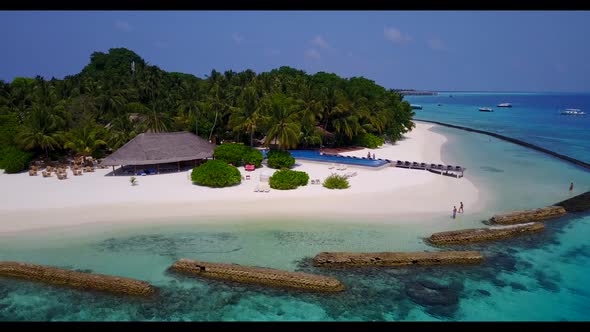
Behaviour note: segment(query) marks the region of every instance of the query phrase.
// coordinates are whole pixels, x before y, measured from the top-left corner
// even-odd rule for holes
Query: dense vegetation
[[[383,138],[370,133],[365,133],[365,134],[359,137],[358,144],[360,146],[373,149],[377,148],[381,146],[386,142]]]
[[[26,169],[32,157],[32,153],[21,150],[13,146],[9,146],[0,150],[0,169],[4,169],[6,173],[16,173]]]
[[[309,178],[308,174],[304,172],[285,169],[275,172],[269,179],[269,184],[271,188],[275,189],[284,190],[295,189],[300,186],[304,186],[308,184]]]
[[[340,175],[336,174],[332,174],[325,179],[323,183],[323,187],[330,189],[345,189],[350,187],[348,180],[345,176]]]
[[[295,160],[288,151],[280,150],[270,150],[267,155],[267,164],[270,168],[281,169],[286,168],[290,168],[295,164]]]
[[[216,147],[214,151],[214,156],[217,160],[221,160],[234,165],[235,166],[241,166],[247,164],[255,165],[257,168],[261,166],[261,163],[264,157],[262,153],[256,149],[246,146],[242,144],[232,143],[225,143]]]
[[[191,176],[192,182],[199,185],[211,187],[224,187],[236,185],[241,183],[241,172],[235,167],[230,165],[223,161],[217,160],[210,160],[193,169]]]
[[[79,73],[62,79],[16,78],[10,83],[0,81],[0,149],[10,146],[33,153],[37,157],[56,159],[65,155],[76,154],[100,156],[121,146],[136,135],[145,131],[158,132],[187,130],[214,142],[223,140],[245,143],[249,146],[262,139],[267,146],[275,141],[280,149],[351,145],[368,133],[394,142],[414,126],[411,120],[414,112],[398,93],[376,85],[373,81],[360,77],[345,79],[331,73],[319,72],[313,75],[288,67],[257,74],[251,70],[218,72],[214,70],[204,79],[192,75],[165,71],[147,63],[135,53],[123,48],[115,48],[106,53],[95,52],[91,55],[89,64]]]

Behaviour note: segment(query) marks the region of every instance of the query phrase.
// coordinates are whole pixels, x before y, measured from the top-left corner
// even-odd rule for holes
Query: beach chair
[[[250,180],[250,175],[246,175],[246,180]]]
[[[37,176],[37,171],[33,169],[30,169],[29,171],[29,175],[32,176]]]
[[[320,184],[320,182],[321,184],[320,179],[317,179],[315,180],[316,184]]]
[[[315,180],[311,180],[311,184],[315,184]]]
[[[43,178],[44,177],[51,177],[51,172],[47,171],[42,171]]]
[[[340,170],[344,170],[342,171],[347,170],[347,168],[344,164],[343,167],[342,165]]]
[[[336,167],[334,163],[332,163],[330,167],[327,168],[329,169],[334,169]]]

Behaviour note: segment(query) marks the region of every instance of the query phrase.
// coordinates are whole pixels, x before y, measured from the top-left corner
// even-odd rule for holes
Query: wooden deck
[[[418,162],[404,161],[398,160],[394,161],[386,159],[392,167],[411,169],[425,170],[433,173],[445,176],[449,176],[457,178],[460,178],[464,176],[464,172],[466,168],[459,166],[448,165],[428,163]]]

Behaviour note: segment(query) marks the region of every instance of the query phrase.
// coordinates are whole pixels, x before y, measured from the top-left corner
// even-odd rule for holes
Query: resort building
[[[122,175],[130,173],[135,174],[154,174],[162,172],[177,171],[187,167],[194,167],[206,160],[213,157],[215,145],[200,137],[188,132],[170,132],[168,133],[144,133],[140,134],[120,148],[101,162],[101,165],[108,166],[113,166],[113,175],[118,174]],[[121,169],[115,172],[115,166],[121,166]]]

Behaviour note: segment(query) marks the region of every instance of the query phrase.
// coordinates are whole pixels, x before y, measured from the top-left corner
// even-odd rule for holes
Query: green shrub
[[[243,158],[247,147],[242,144],[232,143],[228,143],[217,146],[214,151],[214,155],[215,159],[223,161],[227,163],[231,163],[235,166],[241,166],[243,163]]]
[[[17,173],[22,171],[28,168],[29,163],[33,156],[33,154],[19,149],[13,146],[3,148],[0,152],[0,169],[4,169],[6,173]]]
[[[228,143],[217,146],[214,151],[214,155],[215,159],[230,163],[236,166],[241,166],[245,164],[254,164],[257,168],[261,166],[261,163],[263,159],[263,156],[261,152],[255,149],[249,147],[242,144],[232,143]]]
[[[277,169],[290,168],[295,164],[295,160],[288,151],[278,150],[270,150],[267,157],[268,159],[268,166]]]
[[[191,176],[192,182],[199,185],[211,187],[224,187],[236,185],[241,182],[241,172],[235,167],[230,165],[224,161],[218,160],[208,160],[207,162],[193,169]]]
[[[309,178],[308,174],[304,172],[298,171],[294,171],[285,169],[277,171],[269,178],[269,183],[271,188],[275,189],[284,190],[295,189],[299,186],[304,186],[308,184]]]
[[[325,187],[329,189],[345,189],[350,187],[348,180],[345,176],[343,176],[336,174],[332,174],[324,180],[323,185]]]
[[[250,164],[255,165],[256,168],[259,168],[264,157],[261,151],[252,148],[248,148],[248,151],[244,154],[244,158],[243,159],[245,164]]]
[[[373,149],[377,148],[381,146],[385,143],[385,140],[381,137],[369,133],[365,133],[364,135],[359,138],[358,143],[359,145],[364,147]]]

